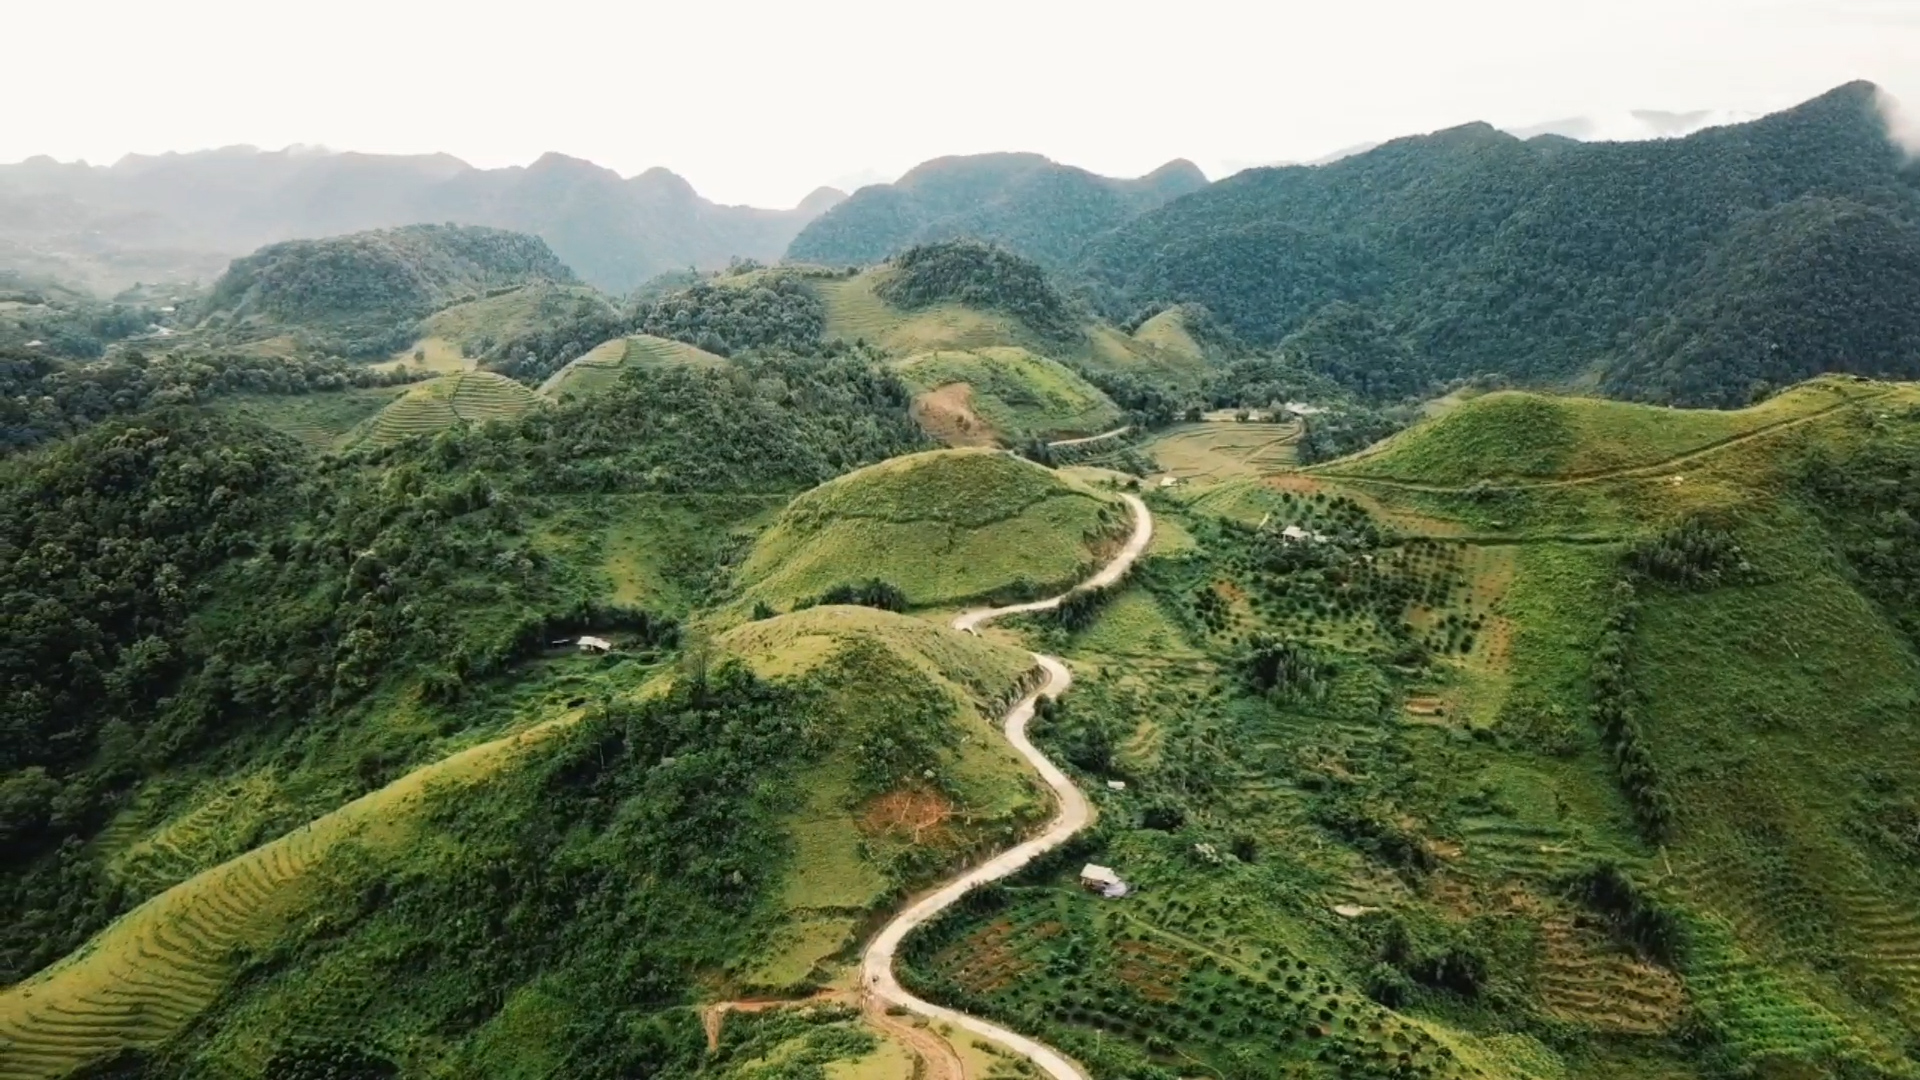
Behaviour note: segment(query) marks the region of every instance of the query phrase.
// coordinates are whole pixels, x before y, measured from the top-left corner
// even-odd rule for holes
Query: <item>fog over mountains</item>
[[[606,289],[622,292],[663,271],[724,265],[729,257],[778,258],[801,227],[845,196],[823,188],[790,210],[720,206],[699,196],[682,177],[659,167],[629,178],[583,160],[549,153],[525,168],[477,169],[450,155],[376,155],[297,148],[275,151],[232,146],[218,150],[126,158],[107,168],[40,158],[0,168],[0,266],[113,291],[137,280],[213,279],[231,259],[270,242],[426,222],[491,225],[540,235],[579,275]]]

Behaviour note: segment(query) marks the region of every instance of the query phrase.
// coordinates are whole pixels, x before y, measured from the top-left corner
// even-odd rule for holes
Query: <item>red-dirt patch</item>
[[[1172,1001],[1177,995],[1177,986],[1189,967],[1186,955],[1169,947],[1142,941],[1121,941],[1114,946],[1119,958],[1114,974],[1121,981],[1136,991],[1143,998],[1159,1002]]]
[[[956,982],[973,993],[990,994],[1007,986],[1036,965],[1022,954],[1030,947],[1062,932],[1063,926],[1056,922],[1044,922],[1021,928],[1006,920],[1000,920],[978,930],[943,950],[935,958],[936,965],[950,969]]]
[[[910,416],[933,438],[950,447],[991,446],[998,445],[998,435],[991,426],[972,409],[970,384],[958,381],[917,397],[910,408]]]
[[[1262,479],[1262,483],[1276,490],[1304,494],[1310,494],[1323,490],[1323,486],[1314,478],[1298,473],[1273,474]]]
[[[869,800],[859,813],[858,824],[862,832],[871,835],[887,835],[908,840],[914,844],[945,839],[945,824],[955,813],[954,805],[939,793],[922,789],[906,789],[887,793]]]

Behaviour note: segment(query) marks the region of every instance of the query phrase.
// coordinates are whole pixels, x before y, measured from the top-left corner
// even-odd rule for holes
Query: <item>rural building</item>
[[[612,643],[605,639],[592,636],[583,636],[578,639],[578,644],[580,651],[605,653],[611,651]]]
[[[1085,865],[1080,873],[1080,883],[1083,888],[1110,898],[1125,896],[1130,888],[1113,869],[1090,863]]]
[[[1124,781],[1118,780],[1110,780],[1106,782],[1107,789],[1117,792],[1125,791],[1127,786]]]
[[[1284,539],[1291,542],[1302,542],[1311,541],[1324,544],[1329,538],[1326,534],[1307,530],[1298,525],[1288,525],[1282,530],[1281,534]]]

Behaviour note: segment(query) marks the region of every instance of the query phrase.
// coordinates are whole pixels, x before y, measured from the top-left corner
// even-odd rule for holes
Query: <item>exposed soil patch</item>
[[[947,385],[918,397],[910,407],[910,415],[930,436],[950,447],[994,446],[999,444],[998,435],[990,425],[974,411],[971,400],[972,390],[969,384],[961,382]]]
[[[1064,929],[1058,922],[1045,922],[1019,929],[1006,920],[1000,920],[972,933],[942,952],[939,961],[943,964],[954,964],[954,980],[970,991],[981,994],[991,994],[1008,986],[1035,965],[1024,957],[1033,944],[1058,935]]]
[[[947,839],[944,826],[956,811],[952,802],[937,792],[921,789],[910,789],[886,793],[868,801],[860,811],[858,825],[862,832],[871,835],[886,835],[919,844]]]
[[[1145,999],[1161,1002],[1172,1001],[1177,995],[1178,985],[1188,970],[1188,958],[1181,952],[1160,944],[1138,940],[1119,942],[1114,949],[1119,955],[1114,975]]]

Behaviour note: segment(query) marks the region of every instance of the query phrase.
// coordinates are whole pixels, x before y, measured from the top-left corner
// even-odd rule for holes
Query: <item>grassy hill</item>
[[[585,285],[540,281],[459,303],[435,312],[418,325],[418,339],[394,355],[394,363],[412,362],[416,352],[426,352],[430,363],[445,358],[485,359],[505,348],[537,336],[559,324],[595,320],[614,321],[619,315],[606,296]]]
[[[540,402],[538,396],[517,382],[491,372],[473,371],[446,375],[414,386],[385,406],[346,437],[354,445],[385,446],[416,436],[431,435],[459,424],[516,418]]]
[[[913,606],[934,606],[1069,584],[1094,564],[1097,545],[1125,528],[1125,511],[1113,500],[1043,467],[1002,452],[980,449],[936,451],[898,458],[843,476],[798,497],[756,543],[738,572],[743,596],[782,608],[817,597],[836,586],[877,578],[900,588]]]
[[[1317,466],[1319,472],[1460,487],[1477,482],[1573,480],[1675,461],[1726,442],[1821,416],[1850,402],[1884,393],[1882,385],[1832,377],[1803,384],[1750,408],[1734,411],[1682,410],[1587,398],[1568,398],[1513,391],[1482,395],[1351,457]]]
[[[540,387],[540,394],[557,399],[566,394],[590,394],[618,380],[622,371],[632,367],[681,366],[709,369],[726,366],[726,359],[688,344],[644,334],[639,334],[603,342],[555,372]]]
[[[515,976],[475,969],[426,972],[396,982],[381,977],[382,956],[432,941],[443,928],[424,921],[423,903],[447,903],[467,861],[454,844],[483,844],[512,826],[525,798],[558,796],[555,777],[601,743],[607,721],[575,709],[521,719],[518,732],[455,753],[262,846],[187,879],[118,921],[84,951],[0,996],[0,1062],[9,1077],[53,1077],[117,1049],[164,1047],[159,1060],[203,1075],[271,1071],[278,1047],[313,1043],[363,1047],[417,1069],[502,1056],[514,1062],[569,1052],[565,1028],[524,1031],[508,1009],[491,1019],[457,1021],[462,1037],[403,1050],[404,1035],[427,1016],[456,1017],[458,993],[512,988]],[[740,924],[722,979],[742,992],[783,992],[804,987],[822,964],[844,952],[868,915],[932,872],[1036,821],[1045,806],[1018,759],[993,732],[991,719],[1025,685],[1032,661],[1024,653],[910,618],[862,608],[822,608],[740,628],[715,643],[718,656],[744,660],[807,727],[792,767],[775,771],[783,794],[758,806],[761,835],[777,867],[756,884],[765,904],[721,921]],[[624,684],[607,682],[633,703],[611,708],[644,712],[650,703],[681,701],[662,679]],[[554,955],[518,991],[538,996],[583,958]],[[356,910],[356,897],[370,887],[390,891],[396,905],[384,915]],[[211,1010],[220,1037],[182,1035]],[[580,926],[603,949],[617,931]],[[642,785],[665,791],[680,780],[658,775]],[[753,708],[738,690],[730,708],[745,714]],[[898,747],[889,758],[869,752],[883,740]]]
[[[894,356],[905,357],[931,351],[1017,347],[1100,371],[1143,376],[1184,386],[1197,386],[1206,360],[1201,354],[1166,348],[1069,309],[1048,284],[1048,299],[1038,301],[1039,308],[1052,311],[1045,327],[1032,325],[1021,316],[1019,306],[992,303],[977,293],[968,299],[961,289],[915,288],[911,305],[887,298],[899,292],[890,284],[899,276],[895,267],[885,265],[847,277],[814,276],[806,284],[819,298],[823,309],[821,338],[828,341],[861,342]]]
[[[995,347],[966,352],[937,351],[910,357],[892,366],[915,391],[915,417],[935,437],[951,445],[1017,445],[1037,439],[1045,440],[1096,434],[1119,425],[1122,413],[1103,393],[1062,364],[1017,347]]]
[[[299,240],[270,245],[234,262],[215,285],[199,311],[201,329],[227,337],[268,337],[292,331],[312,347],[358,356],[385,357],[416,339],[415,323],[435,311],[489,292],[539,281],[572,283],[574,274],[535,236],[472,226],[417,225],[316,240]]]

